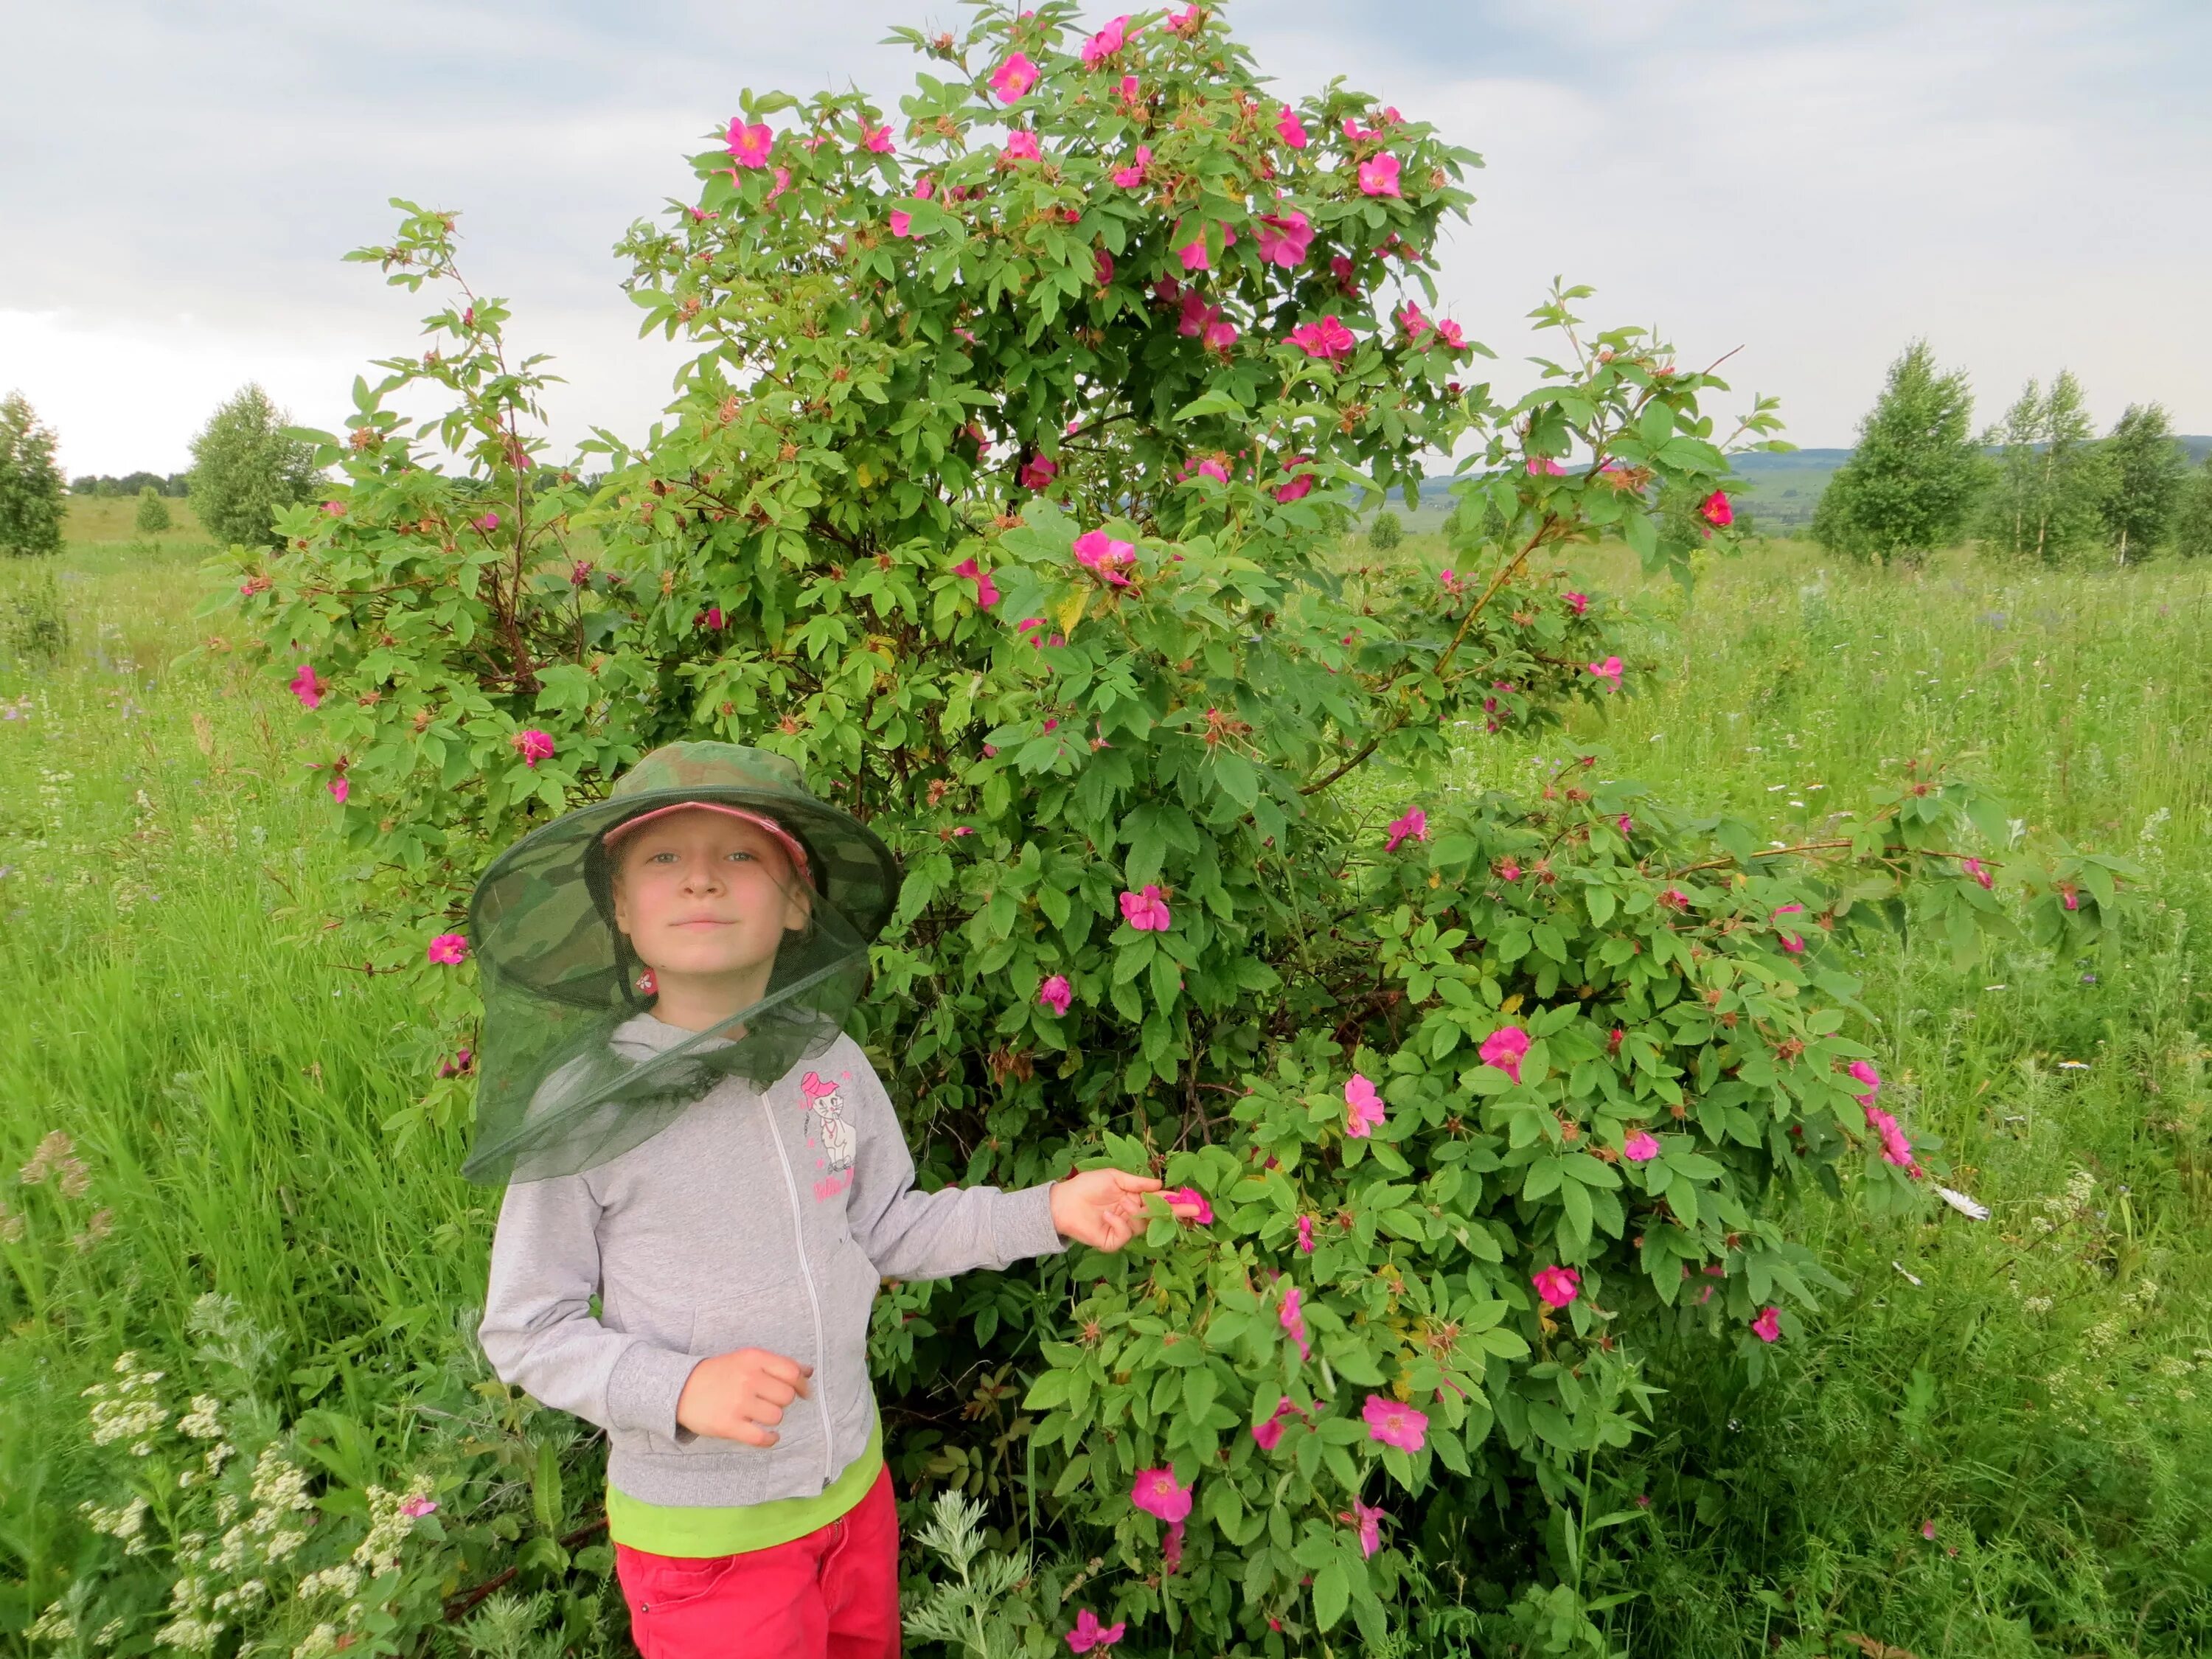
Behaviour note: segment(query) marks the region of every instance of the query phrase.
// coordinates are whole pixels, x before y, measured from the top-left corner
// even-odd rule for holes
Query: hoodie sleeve
[[[485,1307],[477,1337],[496,1375],[548,1407],[567,1411],[605,1430],[645,1431],[687,1444],[696,1437],[676,1424],[676,1404],[697,1358],[609,1328],[590,1313],[590,1299],[601,1287],[597,1225],[602,1206],[582,1175],[511,1183],[503,1198],[493,1241]]]
[[[943,1278],[979,1267],[1003,1268],[1021,1259],[1055,1253],[1066,1246],[1050,1218],[1049,1183],[1011,1192],[994,1188],[946,1188],[932,1194],[914,1188],[915,1168],[896,1115],[879,1079],[855,1044],[850,1048],[855,1158],[848,1214],[852,1234],[880,1275],[902,1280]]]

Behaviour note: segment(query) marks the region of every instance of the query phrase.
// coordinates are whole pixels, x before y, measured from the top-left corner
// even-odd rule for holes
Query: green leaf
[[[1325,1632],[1341,1620],[1349,1604],[1350,1589],[1348,1575],[1339,1562],[1332,1561],[1315,1573],[1313,1586],[1313,1606],[1316,1627]]]

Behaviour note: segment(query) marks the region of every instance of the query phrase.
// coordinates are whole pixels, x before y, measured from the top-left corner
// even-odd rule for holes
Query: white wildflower
[[[328,1594],[349,1599],[358,1593],[363,1577],[359,1568],[349,1564],[342,1564],[308,1575],[301,1580],[297,1592],[300,1600],[311,1600]]]
[[[218,1415],[222,1402],[212,1395],[198,1395],[192,1398],[191,1412],[178,1419],[177,1427],[179,1431],[191,1437],[200,1439],[219,1439],[222,1431]]]
[[[49,1605],[25,1633],[28,1638],[61,1642],[73,1639],[76,1633],[75,1622],[65,1611],[63,1601],[56,1601]]]
[[[292,1659],[317,1659],[333,1651],[339,1632],[336,1626],[328,1623],[318,1624],[292,1650]]]

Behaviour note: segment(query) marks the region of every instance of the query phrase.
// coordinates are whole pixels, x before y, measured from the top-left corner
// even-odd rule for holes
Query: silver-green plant
[[[1027,1547],[1005,1553],[990,1551],[981,1526],[985,1506],[960,1492],[949,1490],[939,1493],[929,1523],[917,1535],[925,1547],[945,1562],[957,1580],[933,1579],[927,1595],[905,1613],[904,1627],[910,1639],[940,1642],[954,1650],[990,1659],[1019,1653],[1024,1646],[1017,1621],[1005,1605],[1031,1577],[1031,1559]]]

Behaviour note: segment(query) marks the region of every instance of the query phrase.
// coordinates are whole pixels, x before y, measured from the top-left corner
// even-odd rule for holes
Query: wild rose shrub
[[[879,1303],[875,1352],[890,1421],[935,1474],[1034,1512],[1066,1557],[1109,1563],[1082,1591],[1141,1649],[1194,1624],[1220,1651],[1286,1653],[1348,1615],[1376,1638],[1421,1528],[1447,1508],[1569,1502],[1595,1452],[1629,1436],[1638,1343],[1666,1322],[1722,1332],[1754,1358],[1814,1304],[1820,1271],[1776,1224],[1779,1189],[1802,1180],[1915,1202],[1927,1174],[1889,1159],[1835,939],[1881,915],[1974,942],[2014,926],[1996,890],[2026,891],[2039,934],[2078,937],[2112,900],[2112,866],[2058,848],[1963,866],[1993,809],[1964,782],[1917,771],[1834,841],[1776,854],[1738,825],[1689,820],[1577,756],[1537,799],[1443,797],[1431,783],[1462,736],[1553,726],[1570,701],[1633,690],[1603,599],[1566,589],[1560,550],[1619,534],[1658,568],[1729,532],[1723,445],[1774,428],[1762,403],[1722,442],[1700,402],[1723,387],[1635,329],[1585,335],[1560,292],[1538,313],[1562,343],[1538,389],[1507,405],[1469,377],[1477,348],[1434,311],[1433,246],[1473,157],[1341,85],[1286,106],[1203,9],[1089,33],[1053,5],[913,43],[932,63],[893,120],[860,94],[754,97],[693,165],[696,192],[623,240],[643,324],[698,343],[667,422],[638,451],[602,434],[599,488],[538,463],[537,367],[507,360],[502,305],[459,285],[451,215],[412,208],[378,261],[398,284],[454,283],[422,357],[390,359],[343,440],[317,434],[346,484],[283,519],[283,549],[225,572],[223,599],[301,707],[310,762],[343,833],[375,859],[393,966],[422,975],[434,1018],[416,1127],[465,1114],[471,1030],[462,899],[489,853],[672,738],[718,736],[785,751],[903,854],[908,884],[879,951],[867,1030],[933,1177],[1016,1184],[1111,1158],[1206,1195],[1210,1223],[1154,1224],[1151,1250],[892,1291]],[[1340,564],[1354,487],[1417,489],[1435,453],[1462,456],[1451,571]],[[1052,1648],[1075,1619],[1057,1565],[1032,1584],[1031,1646]],[[454,399],[445,417],[410,426],[388,405],[426,384]]]

